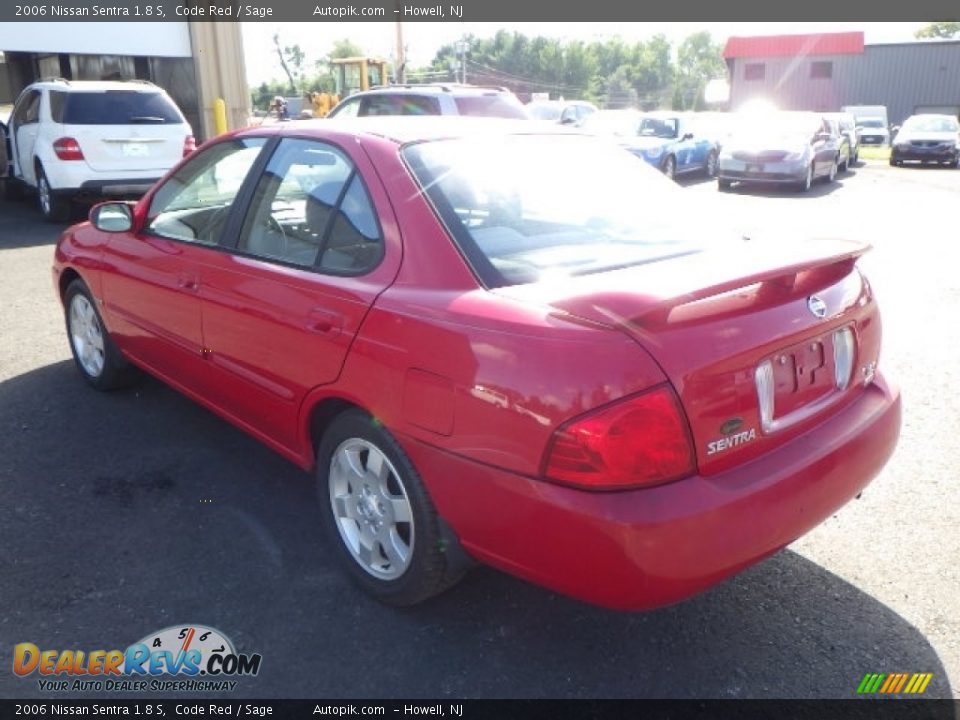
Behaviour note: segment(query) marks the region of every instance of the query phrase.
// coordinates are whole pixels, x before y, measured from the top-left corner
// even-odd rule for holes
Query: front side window
[[[153,197],[148,214],[146,230],[152,234],[172,239],[209,245],[217,244],[233,202],[251,168],[266,142],[265,138],[235,138],[209,147],[193,157],[164,182]]]
[[[281,142],[258,183],[237,246],[241,252],[302,267],[315,267],[338,274],[358,274],[372,269],[382,257],[382,244],[376,215],[359,175],[346,155],[333,146],[317,141],[289,138]]]
[[[39,90],[31,90],[28,94],[23,97],[16,107],[13,117],[15,125],[19,126],[38,122],[41,94]]]
[[[602,140],[581,136],[547,135],[518,135],[499,137],[422,142],[406,146],[402,153],[418,182],[482,282],[488,287],[522,284],[600,272],[615,268],[643,264],[697,251],[707,234],[690,215],[682,189],[633,154]]]

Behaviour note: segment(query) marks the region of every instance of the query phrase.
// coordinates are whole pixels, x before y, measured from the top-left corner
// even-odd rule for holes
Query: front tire
[[[830,168],[826,181],[827,184],[833,183],[836,179],[838,173],[838,169],[839,165],[838,158],[835,158]]]
[[[65,318],[68,337],[76,366],[86,382],[98,390],[105,391],[126,386],[138,378],[139,372],[125,360],[111,339],[96,308],[96,303],[87,287],[80,279],[70,282],[64,296]]]
[[[455,557],[455,550],[444,536],[439,518],[427,491],[411,461],[390,433],[366,413],[359,410],[349,410],[336,417],[320,441],[317,456],[317,489],[324,532],[347,572],[360,587],[383,603],[396,606],[414,605],[445,590],[456,582],[462,574]]]
[[[813,164],[811,163],[807,168],[804,179],[798,184],[797,188],[799,192],[804,193],[809,192],[812,186],[813,180]]]
[[[37,168],[37,191],[40,210],[45,220],[52,223],[63,223],[69,221],[70,211],[70,205],[66,198],[58,196],[51,187],[42,167],[38,163]]]
[[[676,176],[676,160],[672,155],[668,155],[664,161],[661,168],[664,175],[671,180],[675,180]]]

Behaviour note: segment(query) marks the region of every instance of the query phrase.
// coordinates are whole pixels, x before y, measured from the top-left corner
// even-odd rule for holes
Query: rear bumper
[[[737,469],[708,477],[697,476],[654,488],[610,493],[590,493],[526,478],[446,454],[419,443],[404,443],[426,482],[440,514],[451,524],[468,552],[481,561],[557,591],[601,606],[629,610],[649,609],[680,601],[713,585],[782,548],[823,521],[860,492],[878,474],[892,453],[900,431],[900,396],[879,377],[853,404],[805,435]]]
[[[807,165],[806,161],[788,162],[774,162],[750,164],[741,161],[731,160],[722,160],[718,166],[718,178],[724,180],[756,183],[791,184],[804,182],[806,177]]]

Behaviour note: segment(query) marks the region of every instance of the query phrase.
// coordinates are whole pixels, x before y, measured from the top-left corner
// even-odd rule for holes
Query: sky
[[[674,23],[658,22],[635,23],[520,23],[409,22],[402,24],[409,68],[429,64],[440,47],[467,34],[489,38],[501,29],[520,32],[529,36],[542,35],[559,39],[602,40],[618,36],[628,41],[643,41],[658,33],[664,34],[675,46],[689,34],[707,29],[720,43],[731,35],[762,35],[827,32],[864,31],[866,43],[911,41],[915,31],[927,23],[841,22],[784,22]],[[370,55],[393,59],[396,37],[395,22],[379,22],[270,23],[242,23],[247,77],[252,85],[284,77],[272,42],[273,34],[278,33],[282,45],[300,44],[310,64],[327,55],[336,40],[346,38],[361,46]]]

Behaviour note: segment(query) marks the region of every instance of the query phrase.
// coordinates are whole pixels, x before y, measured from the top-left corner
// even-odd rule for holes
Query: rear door
[[[234,248],[211,257],[199,271],[203,298],[203,338],[212,372],[214,400],[246,425],[287,448],[298,445],[297,419],[300,404],[310,389],[336,381],[352,341],[375,298],[393,281],[399,266],[399,237],[387,235],[394,222],[380,223],[380,217],[392,217],[392,211],[370,162],[364,155],[314,139],[284,138],[277,146],[249,198],[248,208]]]
[[[177,107],[165,94],[155,88],[60,92],[51,92],[51,114],[54,121],[62,125],[62,133],[77,140],[91,169],[99,173],[122,172],[139,172],[155,176],[165,172],[182,159],[186,137],[191,134],[189,126]]]

